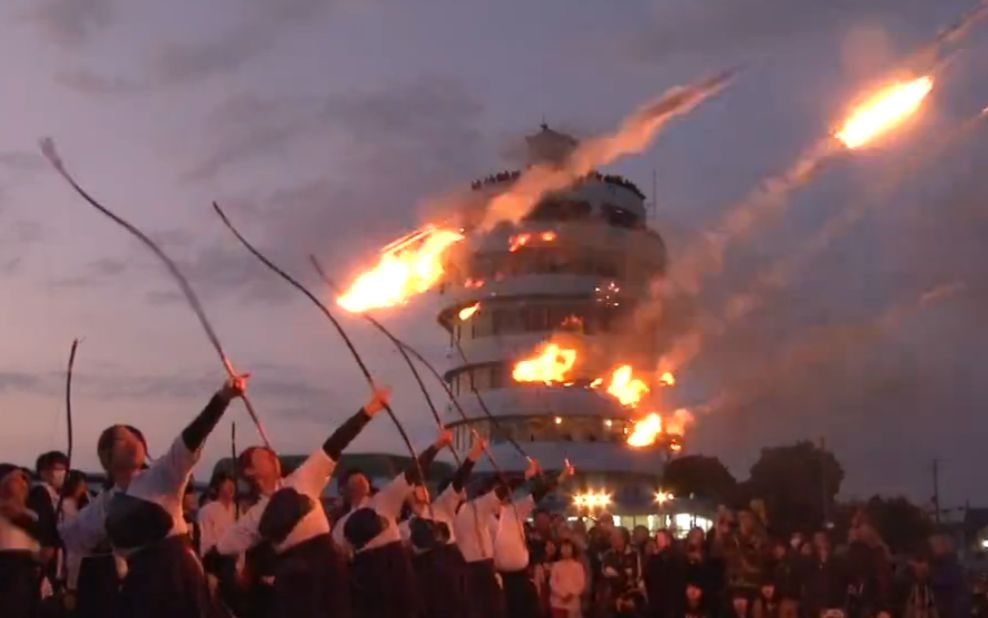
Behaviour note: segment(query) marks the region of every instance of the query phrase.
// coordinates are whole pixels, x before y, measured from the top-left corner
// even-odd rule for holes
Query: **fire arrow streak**
[[[215,200],[212,205],[216,213],[225,225],[249,252],[267,267],[286,281],[313,302],[331,322],[346,345],[367,382],[374,388],[375,383],[369,370],[345,330],[324,304],[303,285],[257,250],[233,225]],[[404,428],[389,404],[385,403],[384,408],[395,425],[410,454],[412,460],[418,469],[419,478],[424,482],[426,477],[419,464],[417,455]],[[431,500],[429,506],[431,511]]]
[[[208,319],[199,299],[184,276],[173,261],[160,247],[138,228],[113,212],[89,195],[68,172],[56,150],[54,142],[51,138],[43,138],[40,143],[42,153],[62,176],[85,201],[136,237],[162,261],[178,284],[188,303],[197,317],[209,340],[219,356],[229,377],[234,377],[238,375],[223,348],[216,333]],[[267,434],[248,397],[244,394],[241,398],[266,447],[271,448]]]

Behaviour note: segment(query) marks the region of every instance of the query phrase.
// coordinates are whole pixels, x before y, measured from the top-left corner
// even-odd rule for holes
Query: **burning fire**
[[[612,373],[611,381],[607,388],[607,392],[616,398],[622,405],[631,407],[636,406],[644,395],[648,393],[650,389],[645,382],[638,378],[633,377],[633,370],[631,365],[622,365]]]
[[[666,417],[666,432],[671,435],[683,436],[685,433],[687,426],[694,422],[694,416],[690,411],[684,408],[681,408],[674,411],[671,417]]]
[[[467,278],[464,282],[464,287],[468,289],[477,289],[483,287],[485,283],[484,280],[480,279]]]
[[[459,232],[449,229],[428,226],[394,242],[382,249],[380,258],[376,266],[360,274],[338,299],[338,305],[351,312],[363,312],[371,309],[394,306],[406,302],[410,296],[423,293],[437,283],[444,273],[442,258],[447,249],[464,238]]]
[[[924,76],[911,81],[896,83],[881,91],[857,108],[853,112],[835,136],[850,149],[859,148],[899,124],[915,112],[932,89],[934,80],[928,76]]]
[[[676,382],[675,376],[670,372],[667,371],[660,376],[659,381],[662,385],[667,386],[675,386]]]
[[[549,243],[555,241],[557,237],[556,231],[545,231],[540,233],[521,233],[510,237],[508,242],[509,246],[509,252],[514,252],[522,247],[527,246],[532,240],[541,240],[542,242]]]
[[[561,328],[572,330],[582,330],[584,326],[584,322],[583,318],[575,315],[570,315],[563,319],[564,320],[560,323]]]
[[[572,349],[561,348],[556,344],[550,343],[544,345],[537,356],[520,361],[515,365],[512,375],[516,382],[543,382],[547,384],[554,382],[564,382],[567,374],[574,366],[577,355],[576,350]]]
[[[645,447],[654,444],[658,436],[662,433],[663,427],[663,422],[661,417],[657,413],[653,412],[642,419],[634,423],[634,428],[627,440],[627,445],[637,448]]]
[[[480,308],[480,303],[476,303],[472,305],[462,309],[458,312],[458,316],[461,321],[466,321],[476,313]]]

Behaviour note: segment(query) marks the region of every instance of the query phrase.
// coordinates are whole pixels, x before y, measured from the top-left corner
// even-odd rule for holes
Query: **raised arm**
[[[476,463],[483,453],[486,445],[485,441],[478,434],[475,438],[472,448],[452,477],[449,485],[436,500],[435,506],[445,511],[451,516],[455,514],[456,508],[462,499],[465,486]]]
[[[308,457],[298,469],[286,480],[286,484],[313,498],[319,498],[343,451],[357,436],[368,423],[388,403],[390,396],[390,390],[386,388],[379,389],[375,388],[368,402],[355,414],[348,419],[329,436],[320,449]]]

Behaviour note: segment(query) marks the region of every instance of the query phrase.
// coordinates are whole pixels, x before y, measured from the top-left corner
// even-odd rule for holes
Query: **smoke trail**
[[[660,129],[672,118],[689,112],[705,100],[721,91],[732,79],[737,70],[732,69],[683,87],[674,87],[656,100],[641,107],[628,117],[614,133],[590,139],[580,143],[565,161],[560,165],[544,163],[536,164],[522,174],[510,189],[491,200],[481,225],[481,229],[489,229],[501,221],[517,221],[524,217],[546,193],[566,189],[598,166],[606,165],[623,156],[639,152],[648,146]]]
[[[934,304],[943,302],[964,291],[968,285],[962,281],[951,281],[934,286],[911,299],[893,304],[872,320],[860,323],[828,328],[822,335],[818,332],[793,343],[763,363],[747,377],[700,405],[691,407],[695,414],[706,415],[730,407],[740,407],[755,400],[759,395],[785,381],[785,375],[807,365],[850,353],[854,350],[873,344],[900,328],[906,320]]]
[[[794,255],[778,260],[758,273],[747,288],[732,295],[726,302],[718,318],[704,321],[674,340],[668,352],[663,357],[659,371],[673,371],[680,368],[700,352],[706,339],[723,334],[729,325],[745,317],[764,304],[766,295],[770,292],[789,285],[794,275],[830,246],[833,241],[863,218],[871,209],[881,206],[902,180],[915,173],[923,164],[936,159],[963,138],[972,135],[972,129],[978,126],[986,117],[980,113],[963,122],[936,141],[919,151],[893,175],[886,178],[873,192],[870,199],[857,201],[826,222],[814,236],[801,246],[801,250]]]

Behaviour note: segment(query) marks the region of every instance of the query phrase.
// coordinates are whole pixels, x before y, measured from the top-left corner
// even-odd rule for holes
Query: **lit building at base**
[[[623,362],[651,373],[658,367],[658,318],[642,319],[636,311],[666,270],[666,251],[661,235],[648,227],[644,194],[625,178],[593,172],[566,190],[548,195],[518,224],[503,223],[487,231],[469,230],[449,262],[438,320],[450,336],[446,377],[468,420],[451,409],[446,420],[454,433],[456,450],[465,452],[475,431],[489,439],[494,457],[505,472],[520,473],[528,463],[510,442],[514,441],[548,470],[558,470],[568,458],[578,471],[570,493],[551,496],[548,506],[566,510],[569,515],[609,513],[630,522],[651,517],[659,525],[655,497],[666,460],[682,448],[682,442],[663,439],[643,448],[632,448],[626,443],[638,414],[592,383],[593,371],[607,371],[619,351]],[[517,363],[551,340],[578,349],[584,373],[562,383],[520,383],[512,376]],[[528,138],[530,164],[560,162],[578,142],[543,125],[540,132]],[[520,172],[502,172],[472,184],[482,202],[512,186]],[[492,473],[491,465],[484,459],[477,465],[477,473]]]

